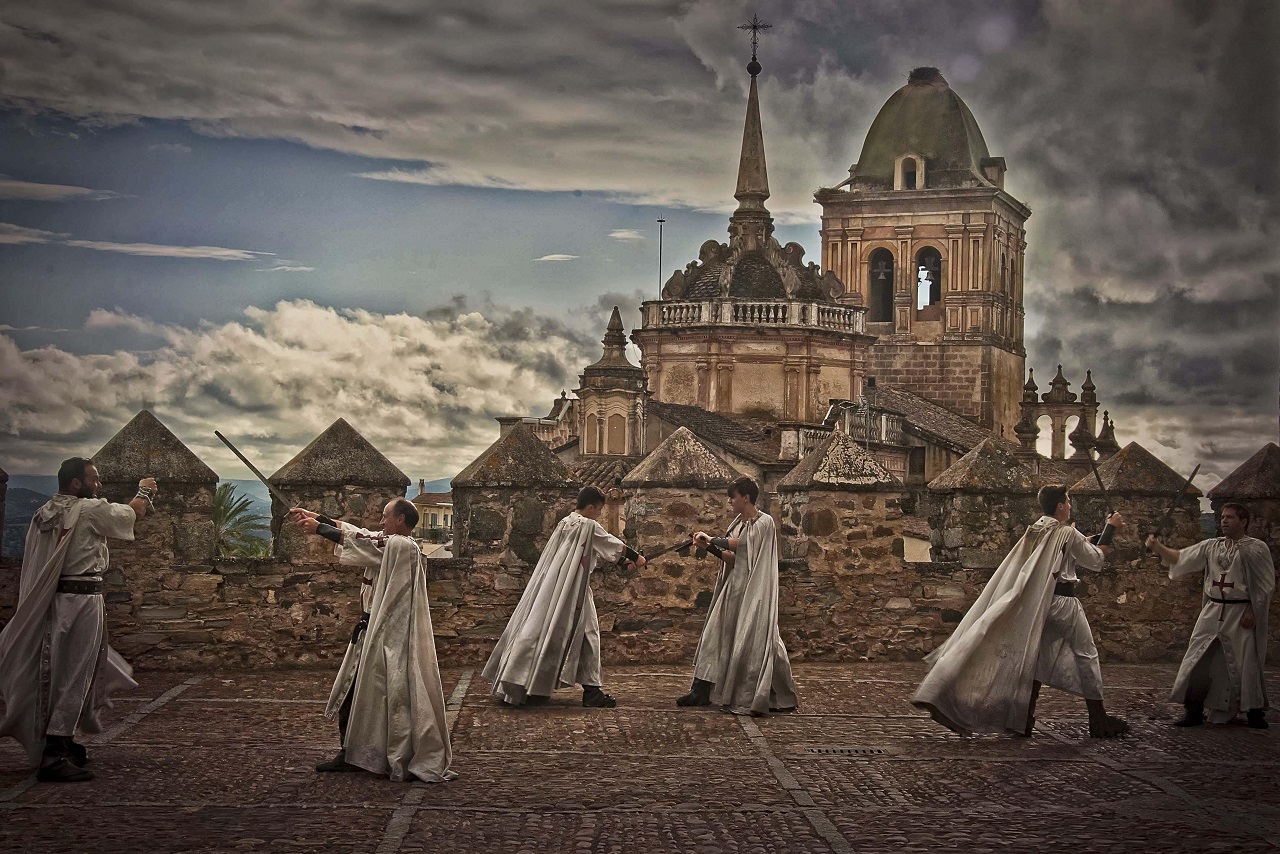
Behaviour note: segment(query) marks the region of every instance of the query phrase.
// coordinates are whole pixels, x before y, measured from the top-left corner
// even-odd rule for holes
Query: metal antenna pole
[[[659,300],[662,296],[662,285],[663,287],[662,276],[664,267],[663,260],[663,227],[666,220],[660,216],[656,221],[659,226],[659,277],[658,281],[659,289]]]

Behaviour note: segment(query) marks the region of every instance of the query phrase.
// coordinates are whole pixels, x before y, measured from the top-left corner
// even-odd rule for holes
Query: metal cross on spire
[[[740,29],[752,31],[751,39],[752,49],[752,60],[755,61],[758,44],[758,37],[760,32],[766,29],[772,28],[771,24],[760,21],[757,14],[753,14],[753,18],[749,23],[737,26]]]

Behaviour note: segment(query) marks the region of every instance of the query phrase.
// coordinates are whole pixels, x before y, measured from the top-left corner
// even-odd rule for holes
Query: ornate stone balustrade
[[[645,302],[642,306],[644,329],[673,328],[697,325],[723,325],[790,328],[804,327],[834,330],[853,333],[865,333],[865,310],[857,307],[791,300],[756,300],[719,299],[698,301],[670,300]]]
[[[870,441],[883,444],[896,445],[904,445],[903,422],[901,417],[877,410],[869,410],[864,406],[847,407],[842,413],[846,432],[857,441],[863,443]]]

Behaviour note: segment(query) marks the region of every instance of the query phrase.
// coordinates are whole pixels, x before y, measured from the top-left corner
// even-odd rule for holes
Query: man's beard
[[[90,499],[96,497],[96,488],[83,484],[75,494],[77,498]]]

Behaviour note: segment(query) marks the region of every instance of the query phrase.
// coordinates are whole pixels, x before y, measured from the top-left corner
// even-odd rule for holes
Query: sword
[[[646,561],[650,561],[658,557],[674,551],[678,552],[687,550],[694,542],[692,536],[674,544],[666,546],[648,554],[642,554]]]
[[[274,488],[260,471],[224,436],[220,432],[215,430],[215,434],[266,487],[273,498],[278,501],[286,508],[291,508],[291,503]]]
[[[1170,504],[1164,516],[1155,530],[1154,535],[1158,538],[1165,527],[1169,523],[1178,504],[1186,494],[1190,487],[1201,466],[1198,463],[1178,493]],[[1144,543],[1146,538],[1142,537]],[[1146,549],[1149,553],[1152,550]]]
[[[1092,472],[1101,491],[1108,517],[1115,512],[1093,456],[1092,450],[1096,445],[1096,438],[1092,445],[1086,451]],[[1098,546],[1110,545],[1114,532],[1114,528],[1109,530],[1104,522],[1104,530],[1092,539]]]

